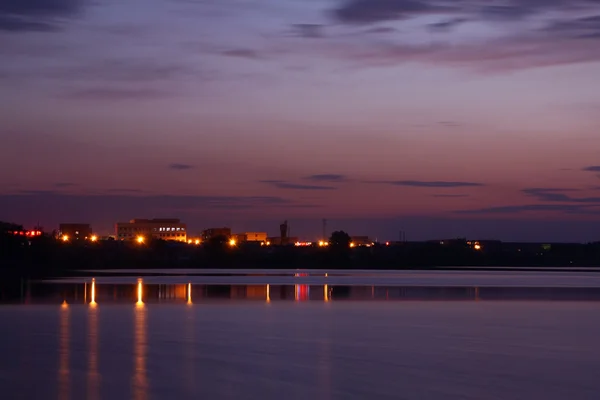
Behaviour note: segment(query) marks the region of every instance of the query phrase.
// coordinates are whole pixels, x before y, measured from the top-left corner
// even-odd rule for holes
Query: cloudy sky
[[[289,219],[293,233],[311,239],[320,236],[322,218],[329,219],[329,228],[394,240],[403,229],[409,240],[461,236],[510,240],[600,241],[600,0],[0,0],[0,219],[52,228],[62,221],[90,222],[98,232],[109,233],[115,221],[143,217],[182,217],[194,231],[216,225],[231,225],[235,231],[266,230],[275,235],[279,221]]]

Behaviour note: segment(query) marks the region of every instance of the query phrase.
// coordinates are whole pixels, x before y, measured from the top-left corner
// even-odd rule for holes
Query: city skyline
[[[119,219],[177,217],[192,227],[231,226],[234,230],[276,232],[279,223],[289,219],[294,236],[319,237],[322,217],[329,219],[328,229],[392,240],[405,230],[408,241],[462,236],[517,241],[600,241],[600,95],[595,84],[600,66],[600,3],[592,0],[508,0],[499,2],[434,0],[282,0],[276,1],[148,0],[95,2],[84,0],[31,1],[25,2],[0,1],[0,82],[1,157],[0,182],[0,220],[50,227],[63,222],[85,222],[107,233]]]

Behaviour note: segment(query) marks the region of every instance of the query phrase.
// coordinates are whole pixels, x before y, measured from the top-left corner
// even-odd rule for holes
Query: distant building
[[[226,227],[222,227],[224,228],[213,228],[205,230],[202,233],[202,240],[205,241],[209,240],[216,237],[222,236],[227,238],[231,238],[232,236],[231,229]]]
[[[160,239],[164,240],[186,242],[187,240],[187,228],[185,223],[181,223],[179,219],[134,219],[128,222],[121,222],[116,224],[116,240],[135,240],[139,237]]]
[[[267,241],[270,245],[292,245],[298,242],[300,238],[296,237],[285,237],[282,241],[282,237],[269,237],[268,236]]]
[[[237,240],[241,242],[267,242],[268,237],[266,232],[245,232],[247,233],[243,233],[235,235]]]
[[[352,236],[351,239],[351,245],[354,246],[365,246],[369,247],[374,244],[373,243],[371,239],[367,236]]]
[[[58,234],[59,238],[65,241],[69,241],[86,240],[92,236],[92,229],[90,224],[80,223],[63,223],[59,225],[59,230]]]

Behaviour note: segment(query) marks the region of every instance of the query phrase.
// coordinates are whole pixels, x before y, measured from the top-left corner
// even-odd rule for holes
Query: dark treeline
[[[567,244],[537,245],[529,244],[504,246],[500,243],[475,249],[463,240],[448,242],[414,242],[387,244],[376,244],[370,247],[349,247],[349,235],[337,232],[332,235],[330,247],[264,246],[248,242],[231,247],[225,238],[217,238],[200,246],[156,240],[149,240],[142,243],[114,241],[82,242],[63,242],[47,235],[29,238],[6,233],[6,229],[0,235],[0,266],[3,277],[12,276],[42,277],[67,275],[72,271],[87,269],[162,268],[246,268],[375,269],[417,269],[441,267],[494,267],[591,267],[600,266],[600,244]]]

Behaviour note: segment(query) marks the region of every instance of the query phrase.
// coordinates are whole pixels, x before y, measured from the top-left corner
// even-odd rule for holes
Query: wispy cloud
[[[570,19],[557,20],[544,28],[544,32],[558,33],[564,36],[568,36],[574,38],[597,38],[600,34],[600,10],[599,14],[593,16]]]
[[[584,171],[593,172],[600,172],[600,166],[590,166],[583,168]]]
[[[375,27],[364,30],[364,33],[371,34],[388,34],[392,33],[397,32],[397,29],[390,27]]]
[[[307,38],[313,38],[311,39],[320,38],[324,38],[324,26],[320,24],[312,24],[304,23],[302,24],[293,24],[292,27],[294,34],[300,37]]]
[[[467,2],[460,2],[453,0],[343,0],[339,6],[333,10],[332,14],[338,21],[348,24],[370,24],[393,20],[404,20],[416,17],[423,14],[465,16],[482,20],[513,20],[552,11],[572,11],[589,9],[598,3],[594,0],[536,0],[532,1],[516,0],[506,0],[501,3],[491,3],[486,0],[475,0]],[[594,19],[582,18],[586,24],[595,24]]]
[[[325,190],[335,190],[336,188],[331,186],[309,185],[293,183],[285,181],[277,180],[262,180],[261,183],[265,183],[280,189],[306,190],[314,190],[318,191]]]
[[[426,188],[449,188],[472,187],[479,187],[485,185],[481,183],[472,182],[450,181],[428,181],[406,180],[402,180],[400,181],[388,181],[376,182],[379,183],[383,183],[396,186],[421,187]]]
[[[392,20],[403,19],[417,14],[447,11],[447,7],[430,4],[426,1],[414,0],[350,0],[345,2],[333,11],[333,15],[342,23],[357,24],[367,24]]]
[[[31,190],[12,195],[0,195],[0,206],[9,208],[20,202],[30,206],[34,204],[44,204],[49,207],[56,207],[66,210],[75,209],[84,210],[90,207],[97,209],[112,210],[116,213],[126,208],[130,214],[141,213],[135,209],[146,211],[153,209],[157,210],[206,208],[213,209],[240,209],[285,206],[302,206],[300,204],[281,197],[269,196],[212,196],[158,195],[144,196],[123,194],[79,195],[66,194],[53,191],[42,191]]]
[[[342,182],[347,180],[347,177],[345,175],[337,174],[317,174],[315,175],[311,175],[306,177],[305,179],[308,180],[320,182]]]
[[[528,212],[542,212],[546,211],[557,212],[561,212],[569,214],[581,214],[600,215],[600,208],[595,208],[589,205],[557,204],[530,204],[528,205],[500,206],[501,207],[490,207],[471,210],[461,210],[454,212],[460,214],[510,214]]]
[[[108,193],[142,193],[145,191],[138,189],[118,188],[113,188],[105,190]]]
[[[529,196],[534,197],[541,201],[548,202],[580,203],[596,203],[600,205],[600,197],[573,197],[564,193],[574,192],[578,192],[578,189],[556,188],[528,188],[521,191]]]
[[[30,190],[24,189],[26,190],[19,190],[18,193],[24,195],[60,195],[61,193],[60,191],[54,190]]]
[[[171,163],[173,164],[169,164],[168,168],[170,169],[177,170],[189,170],[194,168],[194,166],[189,164],[175,163]]]
[[[44,31],[57,29],[63,19],[75,16],[81,11],[84,1],[82,0],[0,0],[0,30],[11,31]]]
[[[77,186],[77,184],[69,182],[58,182],[54,184],[54,187],[59,188],[65,188]]]
[[[165,98],[174,95],[170,92],[161,90],[148,88],[106,87],[97,87],[78,90],[74,90],[69,92],[63,93],[60,97],[79,100],[109,100],[113,101],[130,100],[153,100]]]
[[[467,194],[435,194],[431,196],[437,198],[462,198],[469,197],[469,195]]]
[[[446,20],[430,24],[428,26],[431,31],[438,32],[446,32],[455,27],[469,21],[467,18],[454,18]]]
[[[500,4],[482,0],[463,2],[451,0],[344,0],[331,14],[336,22],[351,28],[358,25],[364,33],[364,26],[373,26],[382,22],[394,20],[416,33],[423,29],[443,31],[449,35],[450,29],[469,22],[480,24],[494,25],[495,34],[487,38],[446,40],[442,37],[434,43],[422,44],[399,37],[397,41],[376,42],[365,40],[345,43],[342,47],[339,42],[326,51],[333,56],[346,58],[364,66],[385,66],[416,61],[460,67],[468,67],[487,73],[600,60],[600,54],[596,49],[600,47],[600,4],[593,0],[539,0],[531,1],[507,0]],[[503,29],[495,29],[503,24],[513,23],[516,19],[536,18],[543,22],[550,13],[557,17],[544,29],[532,24],[524,24],[516,28],[512,25]],[[436,22],[419,26],[419,17],[425,14],[432,18],[441,18]],[[572,14],[587,15],[573,19]]]
[[[241,48],[236,48],[238,49],[233,49],[222,51],[220,54],[231,57],[250,59],[256,60],[261,58],[260,54],[256,51],[251,49]]]

